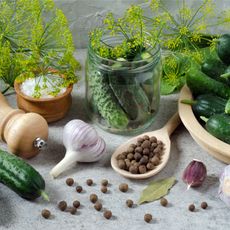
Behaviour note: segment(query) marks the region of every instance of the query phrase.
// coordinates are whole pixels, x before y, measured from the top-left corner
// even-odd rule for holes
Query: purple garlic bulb
[[[207,173],[206,166],[201,161],[194,159],[195,160],[191,161],[184,171],[183,174],[182,178],[183,180],[188,186],[187,188],[189,189],[191,187],[198,187],[202,184],[206,177]]]

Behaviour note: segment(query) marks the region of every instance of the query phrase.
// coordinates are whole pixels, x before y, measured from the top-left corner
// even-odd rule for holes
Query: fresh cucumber
[[[218,39],[217,46],[217,53],[219,57],[225,64],[230,65],[230,34],[224,34]]]
[[[208,119],[204,117],[200,117],[206,122],[205,126],[206,130],[211,134],[217,138],[229,144],[230,144],[230,116],[226,114],[215,114]]]
[[[194,113],[194,115],[198,118],[200,118],[200,116],[204,116],[204,117],[208,118],[213,115],[216,114],[224,113],[227,100],[223,98],[214,95],[208,94],[201,94],[203,95],[199,95],[195,100],[185,100],[187,99],[180,101],[183,103],[192,105],[192,109]]]
[[[202,63],[201,67],[201,71],[214,79],[219,80],[217,79],[221,76],[220,75],[224,73],[227,67],[223,62],[217,59],[209,59],[207,60],[203,63]],[[222,80],[224,80],[223,78]]]
[[[4,151],[0,150],[0,182],[4,184],[15,192],[20,196],[24,198],[29,200],[33,200],[41,196],[48,200],[48,196],[44,193],[45,186],[45,182],[41,175],[31,166],[23,160],[20,158],[14,155]]]
[[[196,66],[192,66],[187,73],[186,78],[186,82],[188,86],[192,92],[194,96],[196,96],[202,94],[214,94],[220,97],[228,99],[230,96],[230,87],[227,85],[212,78],[208,76],[204,73]]]
[[[105,120],[108,124],[110,126],[113,128],[124,128],[128,126],[129,120],[126,114],[122,109],[119,104],[119,103],[114,95],[112,90],[109,85],[108,81],[103,77],[99,71],[94,71],[92,70],[89,75],[88,77],[89,87],[91,88],[92,92],[92,99],[94,103],[94,105],[98,110],[101,115]]]

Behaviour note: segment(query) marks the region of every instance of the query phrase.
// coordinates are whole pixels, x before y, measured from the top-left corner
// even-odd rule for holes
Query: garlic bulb
[[[229,165],[225,167],[224,170],[219,179],[220,182],[219,189],[218,193],[221,200],[225,202],[229,207],[230,205],[230,165]]]
[[[90,125],[81,120],[76,119],[67,123],[64,128],[63,133],[63,143],[66,149],[66,153],[64,158],[51,170],[50,174],[54,177],[56,177],[64,171],[74,163],[77,162],[93,162],[97,161],[102,157],[105,152],[105,148],[106,146],[104,141],[97,133],[93,126]]]
[[[191,161],[184,171],[183,174],[182,178],[185,183],[186,183],[188,187],[186,188],[188,189],[191,187],[197,187],[201,185],[205,179],[207,174],[206,166],[201,161],[193,159],[195,160]]]

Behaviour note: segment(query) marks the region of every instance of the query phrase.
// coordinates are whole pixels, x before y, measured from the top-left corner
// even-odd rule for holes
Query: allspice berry
[[[102,194],[103,193],[107,193],[107,187],[106,186],[102,186],[101,189]]]
[[[68,211],[73,215],[77,212],[77,209],[74,207],[68,207]]]
[[[119,190],[122,192],[127,192],[129,187],[128,188],[128,184],[124,183],[123,183],[119,185]]]
[[[73,206],[76,208],[80,207],[80,202],[77,200],[76,199],[73,203]]]
[[[93,180],[91,179],[87,179],[86,184],[89,186],[93,185]]]
[[[45,209],[43,209],[41,213],[42,216],[46,219],[48,219],[49,218],[51,214],[49,210]]]
[[[152,221],[152,215],[148,213],[144,215],[144,219],[146,223],[147,222],[148,223]]]
[[[190,204],[188,208],[189,211],[194,212],[195,210],[195,205],[194,204]]]
[[[126,164],[125,161],[120,159],[119,161],[118,159],[118,167],[121,169],[125,169],[126,168]]]
[[[129,168],[129,172],[133,174],[137,174],[138,172],[138,166],[134,165],[131,165]]]
[[[168,204],[168,202],[166,198],[161,198],[160,203],[162,206],[166,207]]]
[[[110,219],[112,216],[112,212],[110,210],[106,210],[103,215],[105,215],[103,216],[107,219]]]
[[[126,203],[127,207],[131,208],[133,205],[133,201],[131,199],[127,199],[129,200],[126,200]]]
[[[76,186],[76,191],[79,193],[81,193],[83,189],[82,186]]]
[[[74,183],[74,182],[73,178],[68,178],[66,179],[66,183],[68,186],[72,186]]]
[[[67,205],[66,201],[61,201],[58,203],[58,207],[61,211],[65,211],[65,210],[67,206]]]
[[[107,179],[103,179],[101,182],[102,187],[103,186],[107,186],[108,184],[108,180]]]
[[[97,199],[98,201],[98,196],[95,194],[91,194],[90,196],[90,200],[92,203],[96,203]]]
[[[98,211],[100,211],[102,208],[102,204],[101,203],[97,201],[94,206],[94,208]]]
[[[202,209],[206,209],[208,206],[207,202],[203,202],[202,201],[201,206]]]
[[[142,174],[146,173],[147,171],[146,166],[144,165],[140,165],[139,168],[139,173]]]

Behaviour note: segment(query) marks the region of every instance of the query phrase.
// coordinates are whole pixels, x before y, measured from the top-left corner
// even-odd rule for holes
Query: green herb
[[[160,32],[157,30],[147,28],[145,22],[144,13],[143,9],[139,6],[132,5],[125,12],[123,17],[116,19],[112,13],[108,13],[106,17],[103,21],[103,26],[94,30],[90,34],[90,44],[94,51],[102,57],[105,58],[116,60],[121,58],[130,61],[136,60],[140,60],[143,52],[147,49],[152,49],[158,44],[158,40]],[[106,43],[103,39],[104,36],[108,34],[115,37],[117,36],[121,36],[120,42],[112,46]]]
[[[71,31],[69,29],[67,19],[61,10],[55,7],[53,0],[46,0],[42,1],[36,0],[26,0],[22,1],[12,0],[13,1],[2,0],[0,3],[0,53],[1,57],[0,64],[0,78],[6,83],[8,87],[13,87],[13,84],[16,77],[20,75],[19,81],[20,81],[45,73],[51,69],[55,69],[61,74],[63,74],[65,87],[78,81],[75,71],[81,67],[73,56],[74,48]]]
[[[160,180],[151,182],[150,183],[143,191],[140,198],[138,203],[140,204],[157,200],[166,195],[171,187],[175,184],[176,180],[174,177],[170,177],[170,178]]]
[[[216,5],[213,0],[204,0],[199,4],[192,5],[190,1],[182,0],[184,1],[177,2],[177,10],[173,13],[162,0],[151,0],[150,7],[151,5],[152,16],[145,16],[146,22],[150,27],[158,25],[158,30],[161,30],[161,34],[159,40],[162,47],[168,50],[173,51],[163,63],[163,75],[161,85],[161,94],[168,94],[178,90],[183,86],[185,78],[185,73],[184,69],[180,69],[180,66],[183,65],[183,59],[179,58],[175,58],[175,52],[182,54],[183,56],[187,56],[190,61],[200,63],[207,57],[206,51],[209,50],[210,55],[215,50],[217,39],[221,34],[210,34],[210,28],[218,28],[219,32],[222,29],[228,29],[230,21],[229,9],[217,14],[215,13]],[[206,49],[205,53],[202,49],[208,46],[210,49]],[[177,65],[171,65],[171,63],[176,61]],[[167,68],[167,72],[164,70]],[[169,60],[171,57],[172,61]]]

